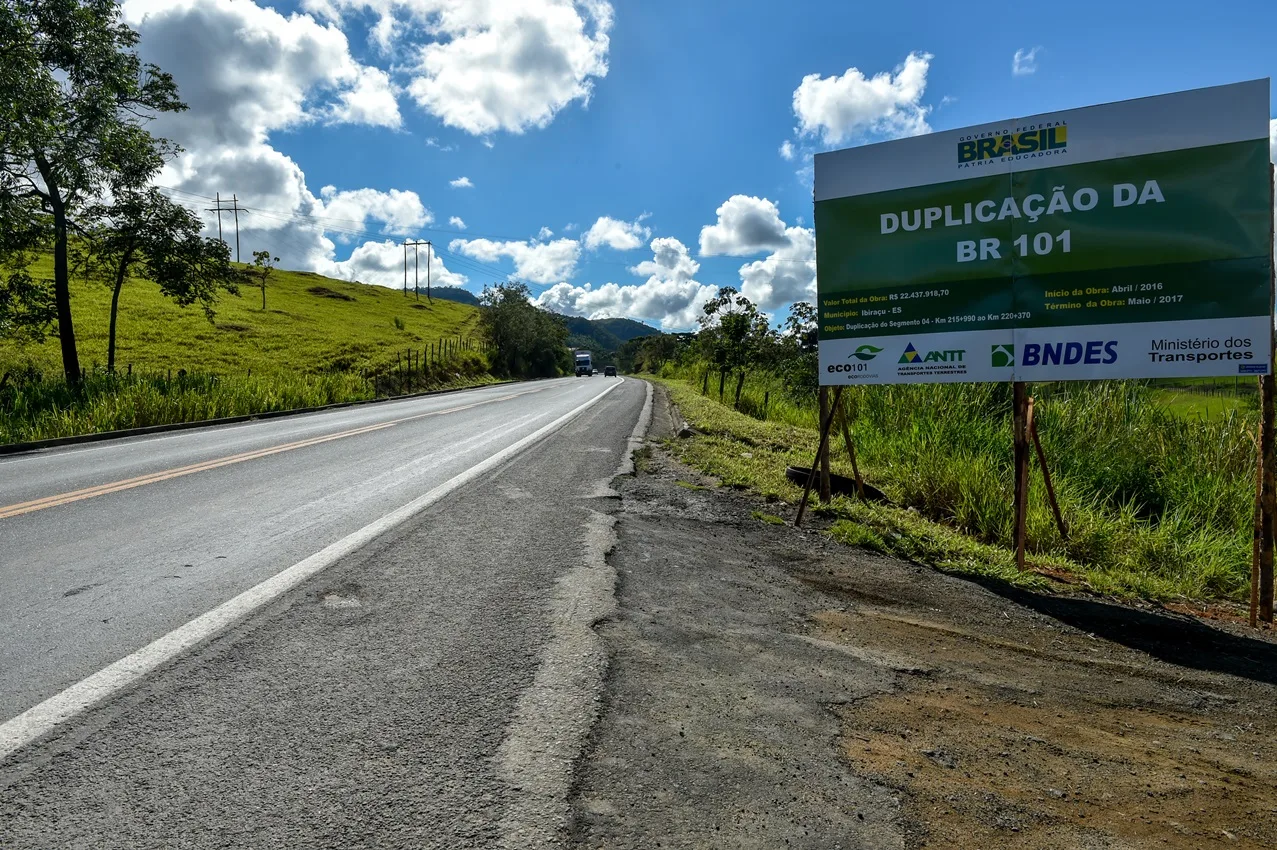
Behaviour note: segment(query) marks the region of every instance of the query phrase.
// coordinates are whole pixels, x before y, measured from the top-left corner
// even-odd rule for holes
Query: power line
[[[236,195],[232,195],[232,204],[230,208],[224,207],[218,192],[214,200],[217,205],[213,208],[209,208],[205,211],[217,212],[219,240],[225,242],[222,233],[222,224],[221,213],[224,211],[230,211],[234,213],[234,218],[236,237],[236,262],[241,262],[240,253],[239,224],[238,214],[245,209],[238,205]]]

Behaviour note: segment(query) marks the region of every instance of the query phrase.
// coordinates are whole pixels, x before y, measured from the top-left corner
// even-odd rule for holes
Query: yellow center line
[[[349,437],[384,429],[423,418],[461,411],[487,404],[507,400],[543,390],[539,388],[440,410],[412,415],[391,421],[232,455],[127,479],[15,504],[0,508],[0,519],[12,517],[185,476]]]

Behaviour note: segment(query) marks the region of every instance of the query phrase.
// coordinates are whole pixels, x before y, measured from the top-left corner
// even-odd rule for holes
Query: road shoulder
[[[979,584],[767,521],[765,504],[717,487],[654,445],[619,488],[623,498],[611,561],[618,571],[618,612],[599,627],[611,657],[603,714],[579,768],[574,803],[573,846],[621,848],[663,845],[717,847],[1199,847],[1207,843],[1260,848],[1277,830],[1277,748],[1271,706],[1277,695],[1277,656],[1272,643],[1231,634],[1187,617]],[[677,414],[659,406],[653,436],[669,435]]]

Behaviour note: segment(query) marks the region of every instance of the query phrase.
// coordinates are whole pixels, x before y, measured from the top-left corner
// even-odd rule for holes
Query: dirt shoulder
[[[819,532],[766,523],[763,503],[717,487],[655,447],[643,458],[635,477],[618,482],[623,502],[612,561],[620,576],[617,615],[598,627],[613,657],[602,715],[578,772],[573,839],[580,847],[1022,847],[1081,848],[1270,846],[1277,831],[1277,644],[1172,613],[1118,606],[1094,598],[1042,595],[990,581],[981,584],[834,542]],[[674,416],[658,403],[654,438],[670,435]]]

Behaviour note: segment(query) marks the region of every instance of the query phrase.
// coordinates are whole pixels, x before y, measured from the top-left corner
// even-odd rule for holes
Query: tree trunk
[[[265,311],[266,309],[266,283],[263,278],[261,285],[262,303],[262,310]]]
[[[55,235],[54,246],[54,279],[59,338],[65,377],[69,384],[78,386],[82,379],[73,325],[69,289],[68,242],[68,227],[64,205],[55,187],[49,184],[49,191],[53,213]]]
[[[113,373],[115,366],[118,304],[127,266],[122,261],[117,271],[112,295],[109,320],[107,372]]]
[[[738,375],[734,398],[734,408],[739,411],[740,400],[746,375],[745,371],[742,370]]]

